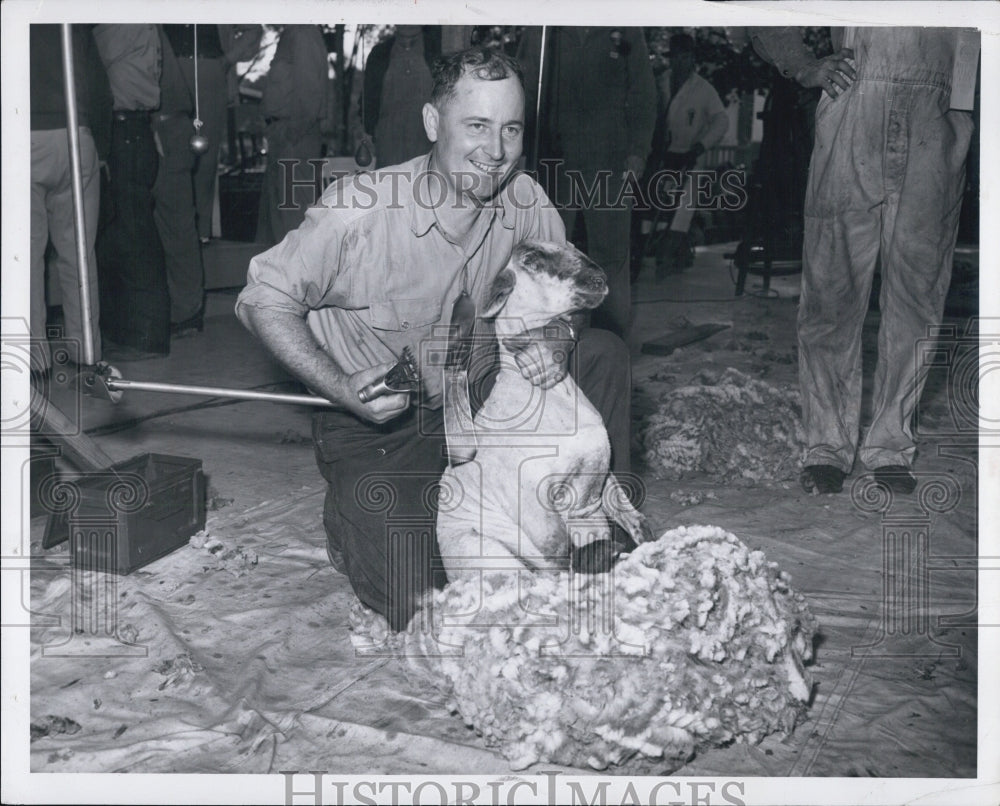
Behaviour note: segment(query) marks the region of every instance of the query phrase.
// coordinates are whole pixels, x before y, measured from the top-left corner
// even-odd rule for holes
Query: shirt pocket
[[[426,297],[425,298],[405,299],[370,303],[369,314],[371,326],[376,329],[394,331],[405,331],[410,329],[428,326],[440,320],[441,316],[441,299]]]

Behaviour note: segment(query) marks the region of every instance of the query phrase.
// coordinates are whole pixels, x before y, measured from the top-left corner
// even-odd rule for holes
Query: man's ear
[[[516,283],[516,274],[511,270],[505,267],[495,278],[491,286],[489,301],[482,315],[484,319],[494,318],[501,312],[514,288]]]
[[[439,110],[431,103],[429,102],[424,104],[422,111],[423,121],[427,137],[430,142],[437,142],[438,138],[439,118]]]

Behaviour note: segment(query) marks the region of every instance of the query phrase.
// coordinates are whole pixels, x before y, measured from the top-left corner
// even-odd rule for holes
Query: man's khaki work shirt
[[[337,181],[327,188],[317,205],[308,210],[303,224],[275,247],[251,259],[246,286],[236,302],[236,313],[244,324],[246,307],[284,310],[305,317],[318,342],[344,372],[350,374],[400,357],[404,347],[410,347],[421,369],[423,387],[420,403],[433,409],[441,406],[442,375],[440,371],[453,302],[466,289],[482,312],[492,280],[506,264],[516,243],[528,238],[565,243],[565,230],[560,216],[539,185],[525,173],[512,178],[496,198],[482,207],[463,246],[448,239],[435,214],[435,207],[446,202],[443,177],[428,171],[428,154],[408,162],[371,173],[360,173]]]

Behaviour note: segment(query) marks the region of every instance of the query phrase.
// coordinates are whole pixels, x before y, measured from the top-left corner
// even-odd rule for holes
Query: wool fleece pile
[[[676,480],[702,471],[722,481],[751,485],[761,481],[777,481],[793,477],[800,467],[805,446],[798,392],[793,389],[780,389],[732,368],[701,370],[687,385],[667,391],[654,412],[644,421],[640,435],[646,461],[657,476]]]
[[[803,665],[811,659],[816,622],[784,573],[731,534],[713,526],[679,527],[636,549],[606,574],[522,573],[518,577],[461,579],[434,593],[405,632],[389,636],[383,621],[357,604],[351,619],[356,648],[397,651],[421,682],[445,692],[451,707],[517,770],[541,762],[600,769],[626,764],[631,772],[666,773],[677,769],[703,748],[738,742],[756,743],[769,733],[789,733],[811,697],[811,683]]]

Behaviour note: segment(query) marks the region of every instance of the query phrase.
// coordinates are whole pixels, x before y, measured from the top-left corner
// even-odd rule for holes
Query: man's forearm
[[[848,90],[858,74],[853,63],[854,55],[852,48],[841,48],[833,54],[817,59],[805,45],[800,28],[761,28],[754,33],[752,41],[755,49],[762,58],[776,66],[783,76],[793,79],[802,86],[808,88],[822,88],[829,98],[837,98],[841,92]]]
[[[304,318],[288,311],[246,306],[241,311],[241,318],[247,327],[285,368],[315,393],[344,408],[351,408],[348,404],[351,391],[347,383],[347,376],[320,346],[312,334]]]

